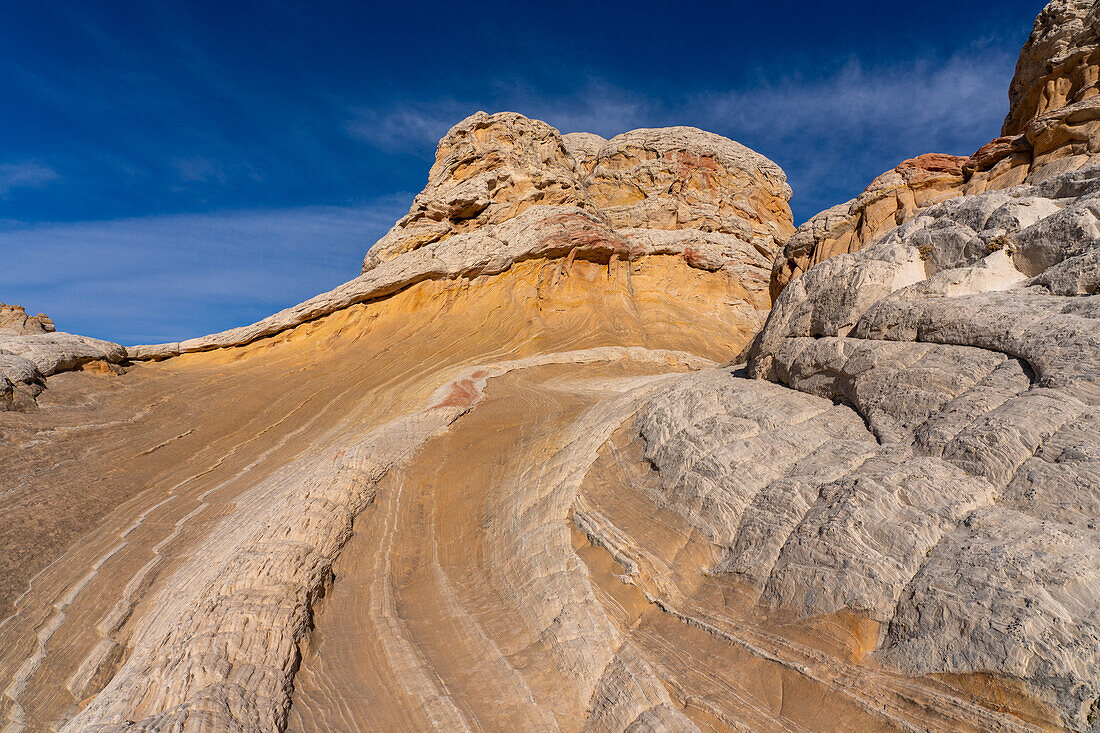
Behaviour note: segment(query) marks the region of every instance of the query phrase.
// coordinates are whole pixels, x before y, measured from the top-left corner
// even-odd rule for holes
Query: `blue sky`
[[[130,343],[177,340],[250,322],[356,276],[364,252],[402,214],[425,181],[437,141],[451,125],[476,110],[512,110],[548,121],[564,132],[591,131],[608,137],[638,127],[690,124],[737,139],[779,162],[791,181],[796,222],[857,194],[875,175],[923,151],[968,154],[999,133],[1016,58],[1043,1],[881,3],[877,2],[484,3],[246,2],[102,2],[5,3],[0,42],[0,300],[50,314],[60,329]]]

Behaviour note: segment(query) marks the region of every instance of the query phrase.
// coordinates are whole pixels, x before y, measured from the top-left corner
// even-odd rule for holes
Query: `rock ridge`
[[[956,196],[975,195],[1027,183],[1038,183],[1046,178],[1090,165],[1100,153],[1100,101],[1097,97],[1097,80],[1100,73],[1100,11],[1091,0],[1059,0],[1049,3],[1036,20],[1032,34],[1021,52],[1009,93],[1010,110],[1000,135],[966,158],[929,153],[907,161],[878,177],[856,198],[820,213],[801,225],[784,246],[775,264],[770,286],[773,300],[791,281],[812,266],[835,255],[854,252],[912,218],[927,207]]]
[[[1005,133],[968,157],[923,154],[878,177],[860,197],[792,228],[785,177],[771,162],[733,142],[689,127],[631,131],[607,140],[508,113],[475,113],[442,139],[426,187],[349,283],[249,326],[180,343],[129,348],[82,342],[13,307],[0,349],[43,392],[0,414],[0,517],[0,718],[11,731],[299,730],[842,731],[1100,731],[1100,162],[1092,54],[1096,3],[1053,0],[1039,17],[1017,70]],[[70,369],[96,350],[128,364],[116,380]]]

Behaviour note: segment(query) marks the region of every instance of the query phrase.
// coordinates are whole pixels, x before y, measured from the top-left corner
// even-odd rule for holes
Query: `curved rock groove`
[[[0,304],[0,437],[17,451],[0,451],[0,717],[3,731],[539,730],[544,731],[1100,731],[1100,222],[1100,13],[1092,1],[1051,0],[1021,55],[1004,134],[968,157],[924,154],[877,178],[863,195],[793,228],[784,172],[738,143],[690,127],[632,131],[609,139],[558,130],[514,113],[472,114],[442,139],[426,186],[400,221],[367,254],[359,278],[253,325],[181,343],[127,348],[55,331],[50,318]]]

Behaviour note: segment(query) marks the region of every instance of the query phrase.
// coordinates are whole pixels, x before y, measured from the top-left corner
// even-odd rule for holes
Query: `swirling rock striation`
[[[923,155],[880,177],[860,199],[817,216],[793,235],[785,176],[772,162],[734,142],[690,127],[632,131],[610,139],[558,130],[513,113],[471,115],[442,139],[426,187],[349,283],[251,325],[185,342],[123,348],[47,332],[47,321],[6,310],[0,358],[18,359],[36,392],[0,416],[0,517],[0,719],[5,731],[561,730],[574,731],[814,730],[993,731],[1100,731],[1100,163],[1094,157],[1095,96],[1090,96],[1091,4],[1054,0],[1039,18],[1012,87],[1014,127],[970,157]],[[79,369],[95,348],[114,379]]]

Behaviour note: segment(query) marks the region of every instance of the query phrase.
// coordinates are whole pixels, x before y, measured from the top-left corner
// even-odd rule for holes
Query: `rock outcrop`
[[[533,206],[571,206],[591,214],[626,237],[636,230],[685,231],[711,234],[710,241],[751,243],[768,254],[794,230],[788,203],[791,193],[782,170],[767,158],[727,138],[688,127],[636,130],[606,140],[590,133],[574,133],[563,136],[550,126],[514,113],[485,114],[481,111],[454,126],[439,144],[427,186],[415,199],[410,210],[369,252],[362,267],[365,273],[396,256],[452,236],[509,220]],[[664,241],[689,241],[688,235],[663,235]]]
[[[967,158],[937,154],[921,155],[876,178],[859,197],[818,214],[800,226],[786,244],[781,257],[776,261],[771,281],[773,300],[791,280],[812,266],[835,255],[857,251],[891,229],[913,218],[926,207],[955,196],[972,195],[1038,181],[1089,165],[1100,152],[1100,100],[1097,96],[1100,71],[1100,9],[1090,0],[1060,0],[1049,4],[1035,21],[1035,27],[1021,54],[1009,93],[1011,108],[1000,135]]]
[[[456,126],[442,143],[427,186],[409,213],[374,249],[362,275],[336,289],[252,325],[176,344],[137,346],[111,356],[133,360],[121,380],[96,381],[77,371],[51,377],[39,410],[5,417],[5,435],[22,453],[0,465],[5,515],[22,518],[5,535],[0,588],[5,603],[15,603],[0,629],[0,669],[7,673],[0,715],[10,727],[109,728],[138,720],[138,728],[280,729],[289,724],[290,690],[301,689],[297,715],[325,719],[333,711],[306,703],[313,667],[296,675],[321,598],[331,590],[335,562],[359,551],[344,547],[387,481],[417,468],[415,458],[485,400],[487,385],[534,380],[519,392],[571,395],[568,403],[597,410],[586,428],[562,423],[561,447],[537,446],[516,455],[517,466],[584,440],[588,452],[621,423],[633,406],[669,375],[711,364],[744,348],[760,327],[771,302],[766,289],[777,238],[793,230],[782,171],[756,154],[721,137],[685,128],[643,132],[651,211],[673,212],[680,200],[683,219],[595,205],[584,166],[601,171],[610,143],[594,136],[562,136],[546,124],[509,113],[474,116]],[[498,550],[524,556],[530,586],[523,594],[490,582],[489,592],[536,628],[549,607],[541,599],[600,612],[572,553],[534,551],[544,539],[560,551],[569,536],[563,515],[526,510],[527,521],[497,535]],[[579,676],[569,686],[574,706],[556,714],[581,715],[607,664],[618,630],[594,616],[542,630],[548,660],[571,634],[585,639],[571,658]],[[371,726],[418,728],[461,725],[412,658],[387,657],[383,665],[414,663],[395,675],[408,692],[368,712]],[[519,500],[537,502],[545,487],[567,505],[582,474],[569,461],[487,508],[509,523]],[[541,697],[530,709],[552,719],[553,700],[561,695],[558,677],[524,683]],[[389,654],[404,646],[386,605],[371,617]],[[484,650],[475,637],[452,638],[453,653],[476,659]],[[490,539],[480,521],[451,527],[473,533],[464,542],[470,548]],[[411,495],[376,518],[404,522]],[[78,507],[66,501],[74,483],[96,487]],[[92,571],[62,553],[85,547]],[[474,573],[477,554],[451,553]],[[647,693],[662,705],[670,701],[655,682]],[[548,412],[530,408],[530,419],[548,420]],[[342,727],[339,721],[317,722],[316,728]],[[456,478],[476,474],[456,465]]]
[[[1020,55],[1009,91],[1010,109],[1003,126],[1002,135],[1017,135],[1023,133],[1029,123],[1042,115],[1098,95],[1100,78],[1100,10],[1091,0],[1055,0],[1047,5],[1037,18],[1031,34]]]
[[[1100,496],[1096,483],[1100,440],[1100,225],[1094,203],[1100,194],[1100,165],[1048,178],[1044,183],[953,199],[934,206],[857,253],[835,257],[810,270],[782,293],[751,353],[750,373],[854,408],[878,442],[836,449],[860,467],[817,484],[793,533],[766,541],[783,547],[763,574],[761,593],[769,602],[810,614],[860,608],[883,626],[880,658],[898,667],[922,673],[988,673],[1021,679],[1061,711],[1068,726],[1087,731],[1095,720],[1100,688],[1096,653],[1100,632],[1096,601],[1100,596]],[[746,531],[771,534],[767,524]]]
[[[692,268],[724,273],[741,312],[733,318],[749,328],[758,327],[769,304],[766,272],[780,244],[793,230],[789,189],[783,171],[768,159],[722,136],[687,127],[632,131],[608,141],[586,132],[563,135],[545,123],[508,112],[489,115],[480,111],[454,126],[439,144],[427,186],[415,199],[409,213],[368,251],[360,277],[249,326],[181,342],[128,347],[130,359],[162,359],[184,353],[244,345],[362,302],[387,296],[422,281],[495,275],[529,259],[575,261],[632,263],[653,255],[676,256]]]
[[[781,255],[776,261],[770,283],[772,298],[776,298],[789,282],[817,263],[837,255],[856,251],[882,233],[902,223],[927,206],[958,195],[964,182],[964,166],[969,159],[941,154],[928,154],[906,161],[875,179],[860,196],[849,202],[835,206],[816,215],[798,228],[785,244]]]
[[[43,313],[28,317],[23,307],[0,303],[0,410],[19,409],[31,406],[44,387],[46,377],[84,366],[93,362],[101,363],[110,372],[108,365],[118,364],[126,359],[125,348],[110,342],[56,331],[52,320]]]
[[[784,173],[763,157],[729,140],[691,128],[634,131],[608,139],[556,129],[512,113],[472,115],[442,140],[426,187],[349,283],[252,325],[184,342],[125,348],[45,331],[48,320],[7,309],[0,351],[37,390],[0,415],[0,532],[0,719],[6,731],[562,730],[579,731],[1100,731],[1100,160],[1096,160],[1085,34],[1091,6],[1055,0],[1039,18],[1021,69],[1048,53],[1050,71],[1018,71],[1012,103],[1027,119],[968,158],[923,155],[878,178],[860,199],[822,213],[793,234]],[[103,364],[129,360],[115,380],[73,368],[97,349]],[[1029,98],[1039,82],[1058,94]]]
[[[28,316],[23,306],[0,304],[0,328],[20,334],[46,333],[55,331],[55,327],[51,319],[43,313],[39,313],[35,316]]]

